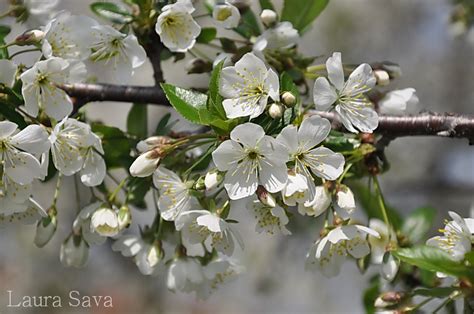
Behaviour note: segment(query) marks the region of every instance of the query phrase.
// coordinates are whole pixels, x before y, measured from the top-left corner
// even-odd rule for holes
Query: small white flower
[[[86,71],[83,63],[72,63],[60,58],[54,57],[46,60],[37,62],[32,68],[26,71],[20,76],[23,83],[22,92],[25,102],[25,109],[27,113],[35,117],[37,116],[40,108],[44,110],[47,115],[57,120],[62,119],[71,113],[73,109],[72,101],[65,91],[58,87],[58,85],[82,82],[85,78]]]
[[[350,188],[344,185],[340,185],[336,193],[336,210],[339,215],[344,219],[350,218],[349,217],[356,208],[354,195]]]
[[[234,128],[230,134],[230,139],[223,142],[212,154],[213,160],[215,164],[220,171],[226,171],[224,182],[224,186],[228,194],[230,199],[235,200],[247,197],[255,193],[257,189],[258,185],[262,185],[268,192],[273,193],[280,191],[284,188],[288,177],[286,165],[288,158],[288,153],[285,147],[279,143],[273,138],[266,135],[262,127],[252,123],[245,123]]]
[[[289,221],[289,220],[284,209],[277,205],[274,207],[264,206],[261,202],[257,201],[247,203],[247,209],[251,211],[257,221],[256,228],[256,232],[261,233],[265,231],[266,232],[272,235],[279,231],[284,235],[290,235],[291,233],[286,227]]]
[[[12,87],[15,81],[15,77],[17,72],[17,65],[13,62],[9,60],[2,60],[4,59],[0,60],[0,85],[2,84],[10,88]]]
[[[66,59],[85,60],[91,55],[91,45],[94,41],[94,35],[91,29],[99,24],[95,20],[86,16],[82,16],[72,15],[66,12],[62,12],[46,25],[44,30],[45,36],[42,45],[42,50],[43,54],[46,58],[59,57]]]
[[[146,52],[138,42],[137,38],[133,35],[126,35],[116,30],[112,27],[107,25],[99,25],[92,28],[92,32],[95,38],[90,47],[92,52],[87,62],[89,73],[94,73],[96,81],[114,84],[127,84],[129,83],[136,68],[140,67],[146,61]]]
[[[102,236],[107,237],[112,237],[117,235],[120,231],[118,217],[116,210],[107,207],[103,207],[98,209],[92,214],[91,221],[91,230]]]
[[[196,22],[191,15],[195,10],[190,0],[178,0],[176,3],[164,6],[161,13],[158,17],[155,29],[163,44],[170,50],[174,52],[185,52],[193,47],[196,41],[197,36],[201,33],[201,27]]]
[[[378,103],[380,113],[384,114],[395,115],[402,115],[407,114],[414,113],[419,100],[415,93],[417,92],[414,88],[405,88],[407,89],[396,90],[388,92]]]
[[[370,133],[378,127],[378,116],[371,103],[364,94],[369,91],[374,87],[376,80],[372,72],[370,65],[364,63],[358,66],[350,75],[346,82],[344,79],[344,72],[340,53],[336,52],[327,60],[326,65],[329,81],[324,77],[317,78],[314,85],[313,93],[313,97],[315,104],[317,110],[327,111],[335,103],[335,109],[346,129],[354,133],[358,133],[358,129],[363,132]]]
[[[54,165],[61,173],[67,176],[80,172],[82,182],[88,186],[95,186],[101,184],[106,174],[106,166],[101,154],[104,154],[100,138],[92,132],[89,125],[74,119],[66,118],[59,122],[55,127],[49,138]]]
[[[367,239],[367,235],[371,235],[376,237],[380,236],[377,232],[367,227],[359,225],[346,225],[344,226],[339,226],[332,230],[324,237],[320,239],[312,246],[307,255],[306,260],[306,268],[320,270],[326,277],[332,277],[338,274],[343,263],[348,254],[357,259],[363,258],[370,253],[370,248]]]
[[[227,2],[223,3],[219,3],[214,6],[213,13],[213,18],[216,24],[224,28],[229,29],[237,27],[239,23],[240,19],[240,13],[238,9],[233,5]]]
[[[451,256],[453,260],[460,261],[464,259],[464,255],[472,250],[472,242],[474,231],[474,219],[470,218],[462,218],[456,213],[450,210],[449,215],[453,220],[451,221],[446,221],[446,225],[444,229],[440,230],[444,235],[442,236],[435,236],[427,241],[427,245],[438,247],[446,252]]]
[[[227,118],[233,118],[249,116],[251,119],[256,117],[263,113],[267,104],[269,96],[275,101],[279,101],[279,80],[278,76],[272,69],[268,69],[263,61],[257,57],[252,53],[246,53],[234,66],[230,66],[223,69],[221,74],[219,92],[225,98],[223,104]]]
[[[189,257],[179,257],[174,259],[169,268],[167,282],[167,287],[172,291],[190,292],[195,291],[198,286],[206,280],[202,265],[200,263],[197,259]]]
[[[270,28],[266,30],[257,38],[255,44],[254,42],[253,50],[257,52],[261,52],[265,50],[276,50],[281,49],[290,48],[296,45],[299,39],[299,35],[297,30],[293,27],[292,23],[287,21],[278,23],[275,27]]]
[[[81,232],[84,239],[89,245],[100,245],[106,242],[107,237],[100,234],[96,232],[91,226],[91,219],[94,212],[100,208],[104,204],[101,202],[94,202],[82,208],[75,220],[74,219],[73,228],[77,233]]]
[[[290,125],[285,127],[277,137],[277,141],[288,148],[290,161],[295,163],[294,172],[305,176],[307,180],[309,200],[314,200],[315,194],[315,184],[310,171],[317,176],[329,180],[335,180],[340,176],[343,170],[345,161],[343,156],[339,153],[335,153],[330,149],[323,147],[315,147],[319,144],[327,137],[331,129],[330,122],[326,119],[316,116],[312,116],[304,120],[298,130],[296,126]]]
[[[73,267],[80,268],[85,266],[87,262],[89,255],[89,246],[83,238],[79,235],[70,235],[64,242],[61,247],[60,252],[60,260],[63,265],[69,267]]]
[[[180,214],[175,221],[176,230],[181,231],[183,237],[191,244],[204,243],[208,251],[210,252],[214,249],[229,256],[233,254],[236,240],[241,249],[243,246],[243,242],[237,231],[232,228],[230,224],[216,215],[206,210],[192,210]]]
[[[153,174],[153,181],[155,186],[159,191],[158,207],[163,219],[169,221],[173,221],[182,213],[191,209],[194,199],[189,192],[189,188],[176,173],[160,165]]]
[[[159,243],[151,244],[144,241],[140,236],[132,235],[122,235],[112,246],[112,251],[119,251],[124,257],[133,257],[136,264],[140,271],[144,275],[153,275],[155,274],[159,264],[163,257],[163,252]]]
[[[302,202],[298,204],[298,211],[301,215],[305,215],[317,217],[322,214],[328,209],[332,202],[332,198],[330,193],[325,186],[321,185],[322,186],[316,186],[315,191],[315,196],[313,200],[309,200]]]

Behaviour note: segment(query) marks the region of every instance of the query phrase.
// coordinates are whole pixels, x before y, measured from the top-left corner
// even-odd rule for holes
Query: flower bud
[[[387,72],[384,70],[376,70],[373,72],[376,79],[377,85],[381,86],[385,86],[389,84],[390,82],[390,78],[388,72]]]
[[[200,176],[195,182],[192,188],[198,191],[201,191],[206,189],[205,182],[205,178],[204,176]]]
[[[265,9],[261,12],[260,17],[260,18],[262,22],[266,27],[270,27],[274,25],[277,21],[278,17],[276,12],[272,10],[268,9]]]
[[[129,171],[132,176],[137,177],[146,177],[152,175],[158,166],[160,159],[161,155],[159,149],[155,149],[146,152],[137,157],[130,167]]]
[[[285,109],[285,107],[278,103],[272,103],[269,108],[268,111],[269,116],[273,119],[278,119],[282,117],[284,113]]]
[[[212,71],[212,63],[204,60],[200,58],[194,58],[188,62],[185,68],[188,74],[194,74],[207,73]]]
[[[262,186],[260,186],[262,185],[258,186],[256,193],[259,200],[263,205],[270,207],[274,207],[276,206],[276,202],[274,197]]]
[[[291,108],[295,106],[296,104],[296,98],[291,92],[287,91],[288,92],[284,92],[281,97],[281,101],[286,107]]]
[[[151,268],[153,268],[163,259],[164,255],[163,249],[162,248],[161,241],[157,240],[148,250],[146,256],[146,260],[148,264]]]
[[[400,262],[399,261],[399,260],[394,257],[390,252],[386,252],[383,258],[383,262],[382,266],[381,273],[384,279],[390,282],[393,281],[393,280],[398,272]]]
[[[106,207],[102,207],[94,212],[91,218],[91,229],[101,236],[108,237],[112,237],[118,234],[120,230],[119,225],[119,221],[118,216],[115,210]]]
[[[139,152],[143,153],[154,149],[170,143],[172,140],[170,137],[166,136],[153,136],[139,142],[136,147]]]
[[[57,218],[54,209],[48,216],[43,218],[38,222],[34,241],[35,245],[40,248],[44,247],[51,239],[55,233],[57,228]]]
[[[82,237],[81,235],[75,235],[71,234],[64,242],[61,247],[60,252],[60,260],[63,265],[69,267],[75,267],[79,268],[84,266],[87,262],[89,254],[89,246]]]
[[[380,308],[385,308],[393,306],[399,304],[405,300],[407,296],[406,294],[402,292],[390,291],[391,292],[386,292],[379,296],[376,300],[374,304],[375,307]]]
[[[119,210],[117,215],[118,217],[119,229],[122,230],[129,227],[131,223],[132,219],[130,208],[129,209],[128,205],[123,205]]]
[[[337,204],[338,208],[343,209],[347,214],[351,214],[354,211],[356,207],[355,202],[354,195],[348,186],[342,185],[338,188],[337,194],[336,192]]]
[[[215,170],[207,173],[206,174],[204,182],[205,184],[206,190],[211,190],[218,186],[223,180],[223,176],[222,173],[216,170]]]
[[[31,30],[23,33],[22,35],[18,36],[15,40],[15,44],[19,46],[30,45],[39,45],[44,38],[45,34],[43,31],[39,30]]]

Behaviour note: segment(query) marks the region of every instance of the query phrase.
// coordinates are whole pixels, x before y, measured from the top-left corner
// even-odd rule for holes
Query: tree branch
[[[468,139],[470,144],[474,145],[474,116],[451,113],[433,113],[427,112],[416,115],[406,116],[379,116],[379,125],[375,132],[377,134],[383,135],[385,139],[389,141],[397,137],[414,136],[433,136],[457,138],[464,138]],[[113,101],[163,105],[170,106],[162,89],[158,86],[152,87],[132,86],[101,84],[76,84],[59,86],[71,96],[78,99],[80,104],[93,101]],[[344,130],[339,118],[332,112],[309,111],[312,114],[317,114],[328,119],[332,122],[335,129]]]

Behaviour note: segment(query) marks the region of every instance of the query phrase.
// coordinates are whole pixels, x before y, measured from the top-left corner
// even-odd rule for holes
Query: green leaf
[[[140,138],[146,138],[148,133],[148,124],[147,120],[148,114],[147,105],[143,104],[133,104],[128,114],[127,121],[127,132]]]
[[[174,86],[170,84],[162,83],[161,86],[166,95],[167,98],[171,104],[184,118],[193,123],[198,124],[205,125],[209,125],[210,121],[210,114],[207,108],[207,95],[195,91],[189,90]]]
[[[223,120],[227,118],[224,108],[222,104],[223,98],[220,94],[219,89],[219,85],[220,77],[223,66],[223,61],[221,61],[214,69],[211,74],[210,84],[209,85],[209,95],[207,105],[207,107],[211,113],[212,113]]]
[[[5,25],[0,25],[0,45],[4,45],[6,44],[5,39],[5,37],[9,34],[11,30],[10,27],[9,27]],[[9,57],[8,50],[7,48],[3,48],[1,49],[0,50],[0,59],[6,59]]]
[[[419,288],[414,290],[412,294],[416,295],[431,297],[444,298],[449,296],[450,294],[456,290],[456,288],[452,287],[436,287],[434,288]]]
[[[122,167],[128,169],[134,159],[130,156],[130,152],[132,149],[132,144],[129,138],[119,128],[107,126],[100,123],[92,123],[92,131],[98,135],[101,138],[105,154],[104,155],[104,159],[108,168],[113,168]]]
[[[362,184],[358,182],[351,182],[350,187],[354,193],[356,198],[360,203],[369,218],[377,218],[383,220],[382,210],[380,208],[377,198],[367,187]],[[387,211],[388,217],[391,223],[395,230],[400,230],[402,222],[402,218],[396,210],[387,204],[385,204]]]
[[[415,210],[406,218],[403,224],[402,229],[403,234],[407,236],[411,243],[416,243],[422,240],[425,235],[430,229],[436,215],[436,209],[429,207],[423,207]]]
[[[260,6],[262,10],[267,9],[275,11],[275,9],[273,5],[271,0],[259,0]]]
[[[238,49],[235,42],[233,40],[226,38],[219,38],[223,51],[227,53],[235,53],[239,50]]]
[[[126,24],[132,22],[134,18],[133,15],[123,8],[116,4],[109,2],[95,2],[90,5],[91,10],[98,16],[103,18],[113,23],[118,24]]]
[[[203,28],[202,27],[201,32],[199,35],[196,39],[196,42],[206,44],[210,42],[216,38],[217,32],[216,28],[212,27],[208,27],[210,28]]]
[[[281,21],[287,21],[291,22],[296,29],[302,34],[319,15],[328,4],[329,0],[285,0],[281,16]]]
[[[435,272],[439,272],[456,277],[467,277],[472,280],[474,277],[474,268],[465,265],[460,262],[457,262],[451,259],[450,255],[438,248],[423,245],[418,247],[408,248],[402,248],[392,252],[392,254],[404,262],[418,267],[424,269]]]
[[[146,208],[146,203],[144,199],[146,195],[150,189],[152,184],[152,177],[142,178],[135,177],[131,177],[126,186],[127,190],[127,202],[139,208]]]
[[[171,113],[167,113],[161,118],[157,126],[154,134],[157,135],[164,135],[168,134],[171,130],[171,126],[174,124],[168,124],[171,117]]]
[[[249,38],[253,36],[257,36],[261,33],[259,25],[257,19],[252,10],[248,9],[246,9],[244,13],[241,14],[241,24],[236,28],[234,30],[241,35],[246,38]]]
[[[28,125],[25,121],[22,115],[16,111],[14,106],[9,103],[1,101],[0,102],[0,115],[1,115],[8,120],[17,124],[20,129],[24,128]]]

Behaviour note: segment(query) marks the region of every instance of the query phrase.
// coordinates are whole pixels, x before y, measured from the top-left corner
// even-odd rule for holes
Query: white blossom
[[[223,142],[212,154],[213,160],[215,164],[220,171],[226,171],[224,182],[224,186],[227,191],[229,198],[233,200],[245,198],[255,193],[257,189],[258,185],[262,185],[268,192],[273,193],[280,191],[284,188],[288,177],[286,165],[288,158],[288,153],[285,147],[279,143],[273,138],[266,135],[262,127],[252,123],[245,123],[234,128],[230,134],[230,139]]]
[[[460,261],[464,259],[464,255],[472,250],[472,243],[474,231],[474,218],[462,218],[456,213],[450,210],[449,215],[452,219],[452,221],[447,221],[445,228],[440,230],[443,234],[443,236],[436,236],[427,240],[427,245],[438,247],[446,252],[451,256],[453,260]]]
[[[392,115],[402,115],[407,114],[414,113],[419,100],[415,93],[417,91],[413,88],[406,88],[399,90],[394,90],[389,92],[378,102],[379,108],[379,112],[383,114]]]
[[[286,126],[277,137],[277,141],[289,149],[289,160],[294,163],[294,173],[305,175],[308,188],[308,200],[314,200],[315,194],[315,184],[310,171],[317,176],[329,180],[335,180],[341,175],[343,170],[345,161],[343,156],[339,153],[335,153],[329,149],[321,146],[315,147],[323,142],[328,135],[331,129],[330,122],[326,119],[316,116],[312,116],[304,120],[299,128],[293,125]]]
[[[299,37],[298,31],[294,28],[291,22],[286,21],[279,23],[275,26],[264,31],[256,40],[252,49],[256,52],[261,52],[265,50],[276,50],[281,49],[290,48],[294,46],[298,43]]]
[[[364,94],[369,91],[374,87],[376,80],[372,72],[370,65],[364,63],[358,66],[350,75],[346,82],[344,79],[344,72],[340,53],[336,52],[327,60],[326,65],[329,81],[324,77],[317,78],[314,84],[313,97],[315,104],[317,110],[327,111],[333,105],[335,105],[335,109],[346,129],[354,133],[358,133],[358,129],[363,132],[370,133],[378,127],[378,116],[371,103]]]
[[[339,226],[329,231],[327,235],[320,239],[312,246],[307,255],[306,260],[306,268],[320,270],[326,277],[332,277],[338,274],[343,263],[348,255],[358,259],[362,258],[370,253],[370,248],[367,239],[367,235],[371,235],[377,237],[379,236],[377,232],[367,227],[359,225],[346,225]]]
[[[107,25],[99,25],[93,27],[91,31],[94,35],[94,39],[90,46],[92,52],[86,64],[88,65],[88,74],[93,74],[98,82],[104,82],[114,84],[129,84],[135,69],[143,65],[146,59],[146,52],[139,43],[135,35],[126,35],[116,30],[112,27]]]
[[[100,245],[106,242],[107,237],[95,232],[91,225],[91,220],[92,216],[96,210],[103,206],[103,202],[94,202],[86,206],[81,209],[73,224],[73,228],[78,234],[80,230],[85,241],[90,245]]]
[[[195,10],[190,0],[178,0],[176,3],[164,6],[161,13],[158,17],[155,29],[163,44],[170,50],[174,52],[185,52],[193,47],[196,41],[197,36],[201,33],[201,27],[196,22],[191,15]]]
[[[49,138],[54,165],[61,173],[67,176],[80,172],[82,182],[88,186],[94,186],[99,185],[103,181],[106,171],[106,166],[101,154],[104,154],[100,138],[92,132],[89,125],[79,121],[67,117],[58,123],[54,128]]]
[[[268,102],[268,97],[271,97],[274,101],[279,101],[279,80],[278,76],[272,69],[268,69],[263,61],[252,53],[246,53],[234,66],[230,66],[223,69],[221,74],[219,92],[225,98],[223,102],[224,109],[228,118],[233,118],[249,116],[251,119],[256,117],[263,113]]]
[[[254,216],[257,222],[255,230],[259,233],[265,232],[272,235],[278,231],[285,235],[290,235],[291,233],[286,227],[289,221],[289,220],[284,209],[278,205],[274,207],[270,207],[265,205],[258,201],[254,201],[247,204],[247,208]]]
[[[71,99],[64,90],[58,87],[58,85],[67,84],[78,83],[82,82],[85,78],[86,71],[83,63],[72,63],[60,58],[53,57],[46,60],[37,62],[32,68],[26,71],[20,76],[23,83],[22,92],[25,102],[25,109],[27,113],[35,117],[38,116],[40,107],[49,116],[57,120],[62,119],[71,113],[73,109],[73,105]]]
[[[347,219],[352,213],[356,208],[355,200],[354,195],[350,188],[344,185],[340,185],[337,190],[336,195],[336,211],[343,219]]]
[[[12,87],[15,81],[15,78],[17,71],[18,66],[13,62],[9,60],[2,60],[4,59],[0,60],[0,85],[2,84],[10,88]]]
[[[91,224],[90,229],[100,235],[104,237],[113,237],[117,235],[120,231],[119,222],[117,212],[114,208],[110,208],[105,206],[95,210],[91,217]]]
[[[163,256],[163,253],[160,246],[156,244],[152,244],[145,241],[140,236],[134,235],[122,235],[112,246],[112,250],[120,252],[123,256],[128,257],[133,257],[135,263],[140,271],[144,275],[154,275],[161,260]]]
[[[190,292],[195,291],[198,286],[206,280],[202,265],[200,263],[196,258],[188,257],[178,257],[173,260],[169,267],[168,273],[167,284],[168,289],[172,291]]]
[[[210,252],[214,249],[229,256],[233,254],[235,246],[235,241],[243,249],[243,242],[238,232],[227,222],[217,215],[206,210],[192,210],[180,214],[175,221],[176,230],[181,231],[183,237],[191,244],[204,243],[206,248]]]
[[[29,198],[22,207],[18,210],[18,205],[14,205],[17,207],[13,209],[6,204],[5,205],[4,199],[0,198],[0,209],[10,208],[10,213],[2,213],[6,211],[4,209],[0,215],[0,227],[4,225],[8,225],[17,223],[28,224],[32,224],[37,222],[38,220],[47,216],[46,212],[33,198]],[[0,193],[3,192],[0,188]]]
[[[190,194],[188,185],[184,182],[181,179],[176,173],[160,165],[153,174],[153,181],[155,186],[159,191],[158,207],[163,219],[169,221],[173,221],[182,213],[191,209],[193,204],[193,198]]]
[[[228,29],[234,28],[238,26],[241,16],[239,10],[233,5],[227,2],[223,3],[218,3],[214,6],[212,15],[215,23],[219,26]]]

